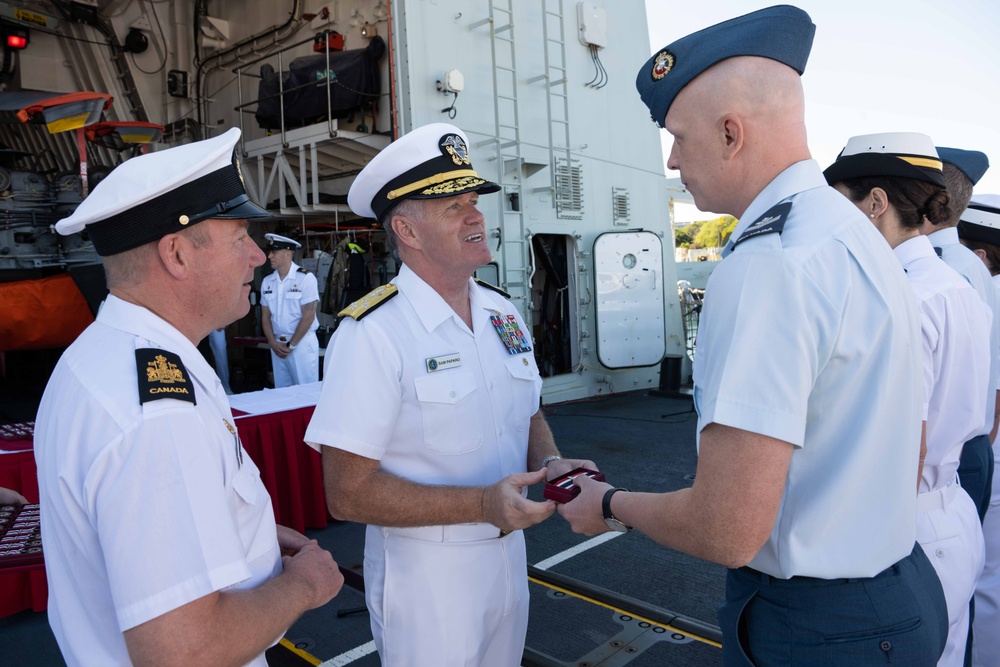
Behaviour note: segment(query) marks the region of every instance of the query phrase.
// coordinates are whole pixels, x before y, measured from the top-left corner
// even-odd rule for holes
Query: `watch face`
[[[611,517],[612,518],[605,518],[604,520],[607,526],[613,530],[620,532],[626,532],[630,529],[619,520],[615,518]]]

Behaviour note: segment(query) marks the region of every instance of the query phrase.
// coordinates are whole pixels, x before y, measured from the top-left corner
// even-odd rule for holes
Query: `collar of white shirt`
[[[726,246],[722,252],[724,258],[733,251],[733,245],[746,229],[751,224],[776,204],[806,190],[828,185],[816,160],[809,159],[797,162],[784,170],[759,193],[741,217]]]
[[[457,324],[465,326],[461,319],[436,291],[411,269],[407,265],[403,264],[394,282],[400,293],[410,303],[421,322],[428,332],[432,331],[449,318],[454,318]],[[488,308],[478,297],[479,290],[471,277],[469,280],[470,304],[474,313],[481,307]]]
[[[950,245],[955,245],[959,244],[958,232],[956,227],[943,228],[932,233],[927,236],[933,247],[942,247]]]
[[[900,243],[892,250],[905,270],[912,262],[924,257],[936,257],[936,253],[928,237],[926,236],[917,236]]]

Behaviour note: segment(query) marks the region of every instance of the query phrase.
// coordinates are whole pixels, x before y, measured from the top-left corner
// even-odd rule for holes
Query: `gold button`
[[[187,225],[190,221],[189,217],[186,215],[181,215],[179,218],[179,222],[183,227],[183,225]]]

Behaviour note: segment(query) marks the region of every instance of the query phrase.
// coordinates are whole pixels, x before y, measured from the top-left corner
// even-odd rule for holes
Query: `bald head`
[[[665,118],[665,127],[676,137],[675,146],[694,133],[708,142],[702,155],[692,152],[685,156],[686,164],[675,160],[673,150],[669,167],[681,169],[682,180],[690,187],[685,171],[692,173],[706,167],[699,162],[706,161],[714,179],[699,184],[702,189],[701,198],[710,210],[740,216],[756,195],[782,171],[796,162],[809,158],[804,117],[804,98],[800,75],[788,66],[768,58],[745,56],[727,59],[706,70],[680,92]]]

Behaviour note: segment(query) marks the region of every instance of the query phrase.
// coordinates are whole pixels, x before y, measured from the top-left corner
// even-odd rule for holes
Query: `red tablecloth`
[[[303,443],[304,433],[314,410],[314,405],[277,413],[235,417],[236,426],[245,449],[261,471],[262,480],[272,499],[277,523],[303,532],[305,528],[319,528],[328,525],[320,454]]]
[[[236,426],[245,449],[261,471],[262,480],[271,497],[277,523],[302,531],[326,526],[328,518],[325,502],[320,455],[304,443],[303,437],[314,407],[308,407],[270,414],[236,417]],[[47,607],[47,587],[44,569],[0,575],[0,618],[26,609],[43,610]],[[0,456],[0,485],[20,492],[31,502],[38,502],[38,485],[33,451],[29,450]]]
[[[40,565],[37,569],[12,573],[0,574],[0,618],[27,609],[39,611],[46,609],[48,592],[44,569]],[[38,486],[33,451],[29,449],[15,453],[0,455],[0,486],[20,492],[29,502],[38,503]]]

